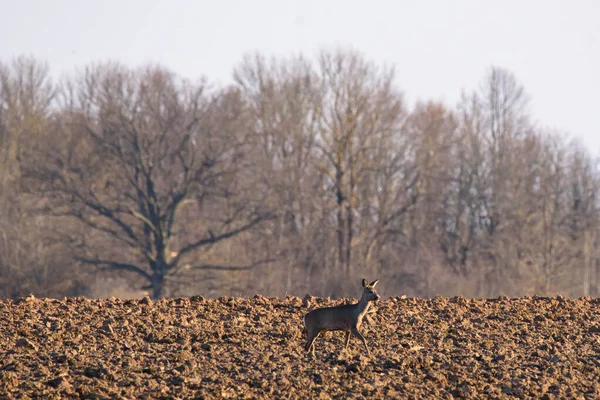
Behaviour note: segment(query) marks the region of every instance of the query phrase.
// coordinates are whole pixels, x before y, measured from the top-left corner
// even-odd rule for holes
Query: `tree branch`
[[[418,194],[411,196],[411,199],[399,209],[394,212],[384,219],[381,225],[385,227],[394,220],[409,210],[416,202],[418,198]],[[420,174],[418,172],[408,186],[406,186],[406,189],[411,189],[417,185],[420,178]]]
[[[222,240],[232,237],[250,229],[265,220],[271,219],[274,217],[270,214],[265,214],[257,217],[246,224],[240,227],[218,235],[214,235],[209,230],[209,237],[198,240],[185,246],[178,252],[177,256],[173,258],[169,264],[169,268],[176,266],[181,259],[182,256],[196,249],[209,244],[213,244]]]
[[[113,261],[96,259],[91,259],[83,257],[75,256],[75,260],[81,262],[85,264],[99,266],[104,268],[101,269],[108,270],[116,270],[132,272],[142,276],[150,282],[152,281],[152,277],[145,271],[138,267],[134,265],[125,263],[121,263]]]
[[[197,265],[188,267],[191,269],[200,270],[208,270],[229,271],[233,271],[248,270],[253,268],[261,264],[263,264],[276,261],[277,260],[272,258],[270,259],[266,259],[257,261],[252,263],[248,265],[237,266],[233,265],[227,265],[205,264]]]

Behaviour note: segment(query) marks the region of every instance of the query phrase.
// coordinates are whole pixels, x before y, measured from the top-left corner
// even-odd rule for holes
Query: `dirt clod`
[[[21,338],[16,341],[16,347],[21,348],[29,348],[34,350],[35,351],[39,350],[38,349],[38,348],[34,343],[29,340],[25,338]]]
[[[354,373],[359,372],[360,368],[360,364],[358,363],[351,363],[353,364],[349,364],[346,368],[346,372]]]
[[[205,343],[201,345],[200,348],[204,350],[209,351],[211,350],[211,346],[212,345],[208,344]]]
[[[59,376],[59,377],[49,380],[46,383],[50,386],[54,388],[59,388],[63,389],[68,388],[71,386],[66,378],[62,376]]]

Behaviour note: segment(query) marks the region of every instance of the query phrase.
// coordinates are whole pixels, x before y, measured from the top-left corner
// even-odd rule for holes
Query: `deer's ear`
[[[369,285],[369,286],[374,287],[376,286],[379,281],[379,279],[376,280]]]
[[[368,281],[366,279],[362,279],[362,285],[363,287],[367,287],[368,285]]]

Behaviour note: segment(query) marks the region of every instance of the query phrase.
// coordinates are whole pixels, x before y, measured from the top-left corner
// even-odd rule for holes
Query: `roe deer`
[[[310,311],[303,319],[304,324],[307,334],[307,341],[304,348],[307,352],[312,349],[313,358],[315,353],[314,342],[321,332],[330,331],[346,331],[345,344],[345,349],[348,348],[351,333],[362,341],[369,357],[370,353],[366,340],[359,330],[363,319],[369,308],[371,301],[378,301],[381,297],[375,292],[375,287],[378,283],[379,279],[369,284],[365,279],[362,279],[363,292],[360,301],[355,304],[342,305],[333,307],[320,308]]]

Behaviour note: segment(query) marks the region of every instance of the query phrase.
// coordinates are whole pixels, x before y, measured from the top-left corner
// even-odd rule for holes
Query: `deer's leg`
[[[346,332],[345,345],[345,349],[348,349],[350,339],[351,335],[351,333],[349,330],[347,331]]]
[[[311,351],[313,359],[315,356],[315,345],[314,343],[317,337],[319,336],[320,332],[316,332],[312,338],[310,342],[309,348]]]
[[[354,335],[362,341],[366,350],[368,355],[370,355],[370,353],[366,340],[362,334],[360,333],[356,327],[353,327],[351,331]]]
[[[305,351],[310,351],[312,348],[312,353],[314,357],[314,342],[318,336],[320,332],[315,332],[311,330],[307,330],[307,341],[305,345]]]

